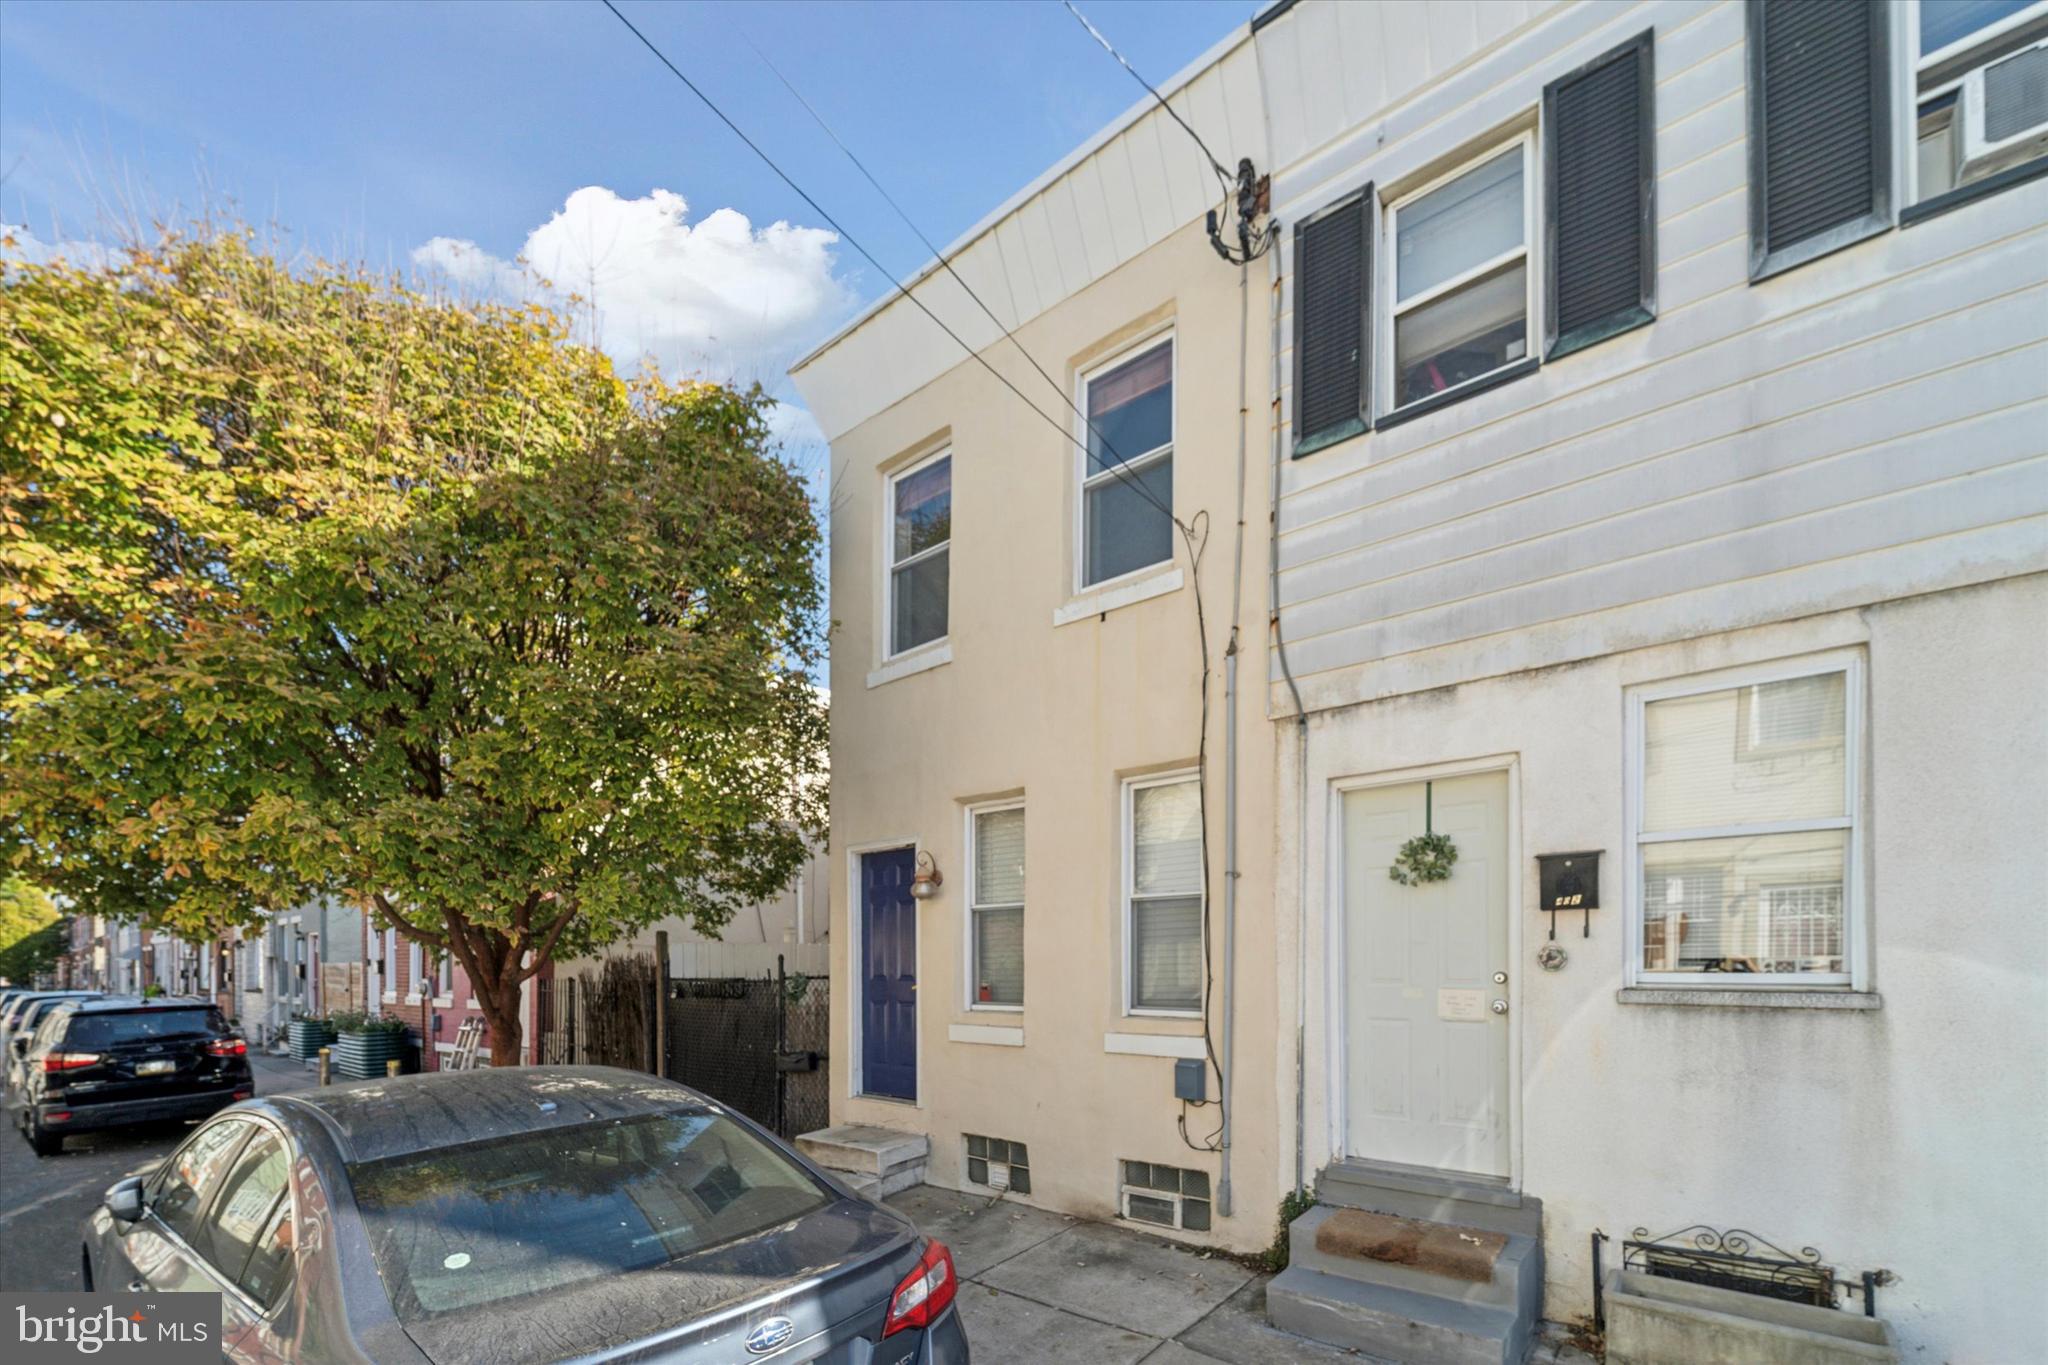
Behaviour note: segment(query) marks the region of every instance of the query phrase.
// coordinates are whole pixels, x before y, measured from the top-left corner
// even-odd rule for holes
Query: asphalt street
[[[109,1185],[128,1174],[138,1174],[168,1154],[193,1125],[173,1123],[71,1138],[60,1155],[40,1159],[12,1127],[0,1127],[0,1289],[15,1291],[60,1291],[80,1289],[80,1226]],[[313,1073],[298,1062],[264,1056],[251,1056],[258,1095],[301,1089],[314,1083]]]

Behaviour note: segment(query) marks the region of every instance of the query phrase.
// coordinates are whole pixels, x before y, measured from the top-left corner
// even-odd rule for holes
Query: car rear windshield
[[[604,1276],[654,1267],[754,1234],[823,1208],[833,1199],[806,1171],[730,1119],[707,1110],[691,1110],[439,1149],[349,1168],[380,1273],[401,1318],[412,1320],[545,1292]]]
[[[215,1008],[196,1007],[189,1009],[156,1009],[126,1013],[89,1013],[73,1015],[65,1036],[65,1046],[78,1049],[104,1048],[129,1043],[215,1035],[226,1032],[224,1020]]]

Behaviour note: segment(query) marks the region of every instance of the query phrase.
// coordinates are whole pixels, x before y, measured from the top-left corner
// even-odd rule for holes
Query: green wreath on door
[[[1404,886],[1415,886],[1448,880],[1458,857],[1457,847],[1450,836],[1433,831],[1433,783],[1425,783],[1425,833],[1411,838],[1402,845],[1389,868],[1389,879]]]

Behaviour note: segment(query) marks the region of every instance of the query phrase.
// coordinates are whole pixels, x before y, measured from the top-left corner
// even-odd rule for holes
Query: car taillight
[[[245,1055],[247,1050],[245,1040],[238,1038],[225,1038],[210,1040],[207,1050],[212,1056],[236,1056]]]
[[[955,1299],[957,1280],[952,1255],[943,1243],[932,1241],[927,1246],[918,1264],[894,1291],[882,1335],[886,1337],[901,1330],[926,1327],[936,1320]]]
[[[87,1067],[98,1063],[101,1059],[100,1054],[63,1052],[46,1054],[43,1060],[43,1070],[47,1073],[59,1072]]]

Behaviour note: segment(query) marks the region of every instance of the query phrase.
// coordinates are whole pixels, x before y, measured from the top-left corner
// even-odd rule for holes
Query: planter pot
[[[347,1079],[370,1079],[386,1076],[387,1061],[396,1058],[402,1062],[401,1070],[411,1069],[404,1065],[412,1054],[411,1044],[405,1033],[381,1032],[343,1033],[338,1036],[331,1059],[334,1073]]]
[[[288,1025],[288,1044],[290,1055],[298,1060],[309,1060],[317,1056],[318,1050],[335,1042],[337,1035],[332,1025],[323,1021],[295,1020]]]
[[[1610,1365],[1897,1365],[1901,1356],[1890,1326],[1883,1319],[1629,1271],[1610,1273],[1605,1286],[1606,1358]]]

